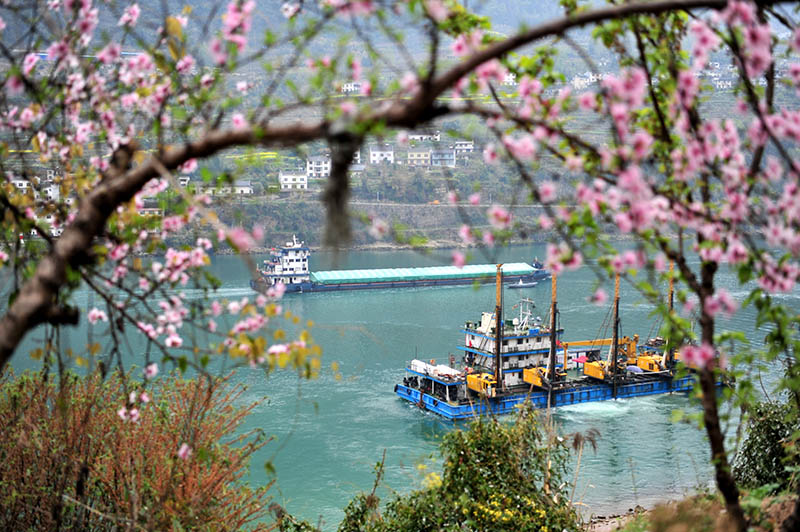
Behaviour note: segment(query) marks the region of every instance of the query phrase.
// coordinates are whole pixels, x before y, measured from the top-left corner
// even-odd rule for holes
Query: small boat
[[[530,288],[534,287],[538,285],[538,281],[534,281],[524,282],[521,278],[518,283],[514,283],[507,285],[507,288],[514,289],[526,288]]]

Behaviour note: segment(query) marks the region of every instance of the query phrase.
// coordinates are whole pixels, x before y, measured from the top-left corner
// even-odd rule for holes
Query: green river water
[[[359,491],[371,489],[374,465],[386,451],[386,473],[382,494],[405,492],[421,484],[416,464],[425,463],[436,468],[438,441],[455,426],[394,396],[392,387],[403,378],[405,364],[413,358],[445,360],[450,352],[459,357],[460,328],[466,320],[474,320],[494,306],[494,286],[465,286],[295,294],[285,296],[283,307],[314,323],[313,336],[323,348],[323,373],[317,380],[303,381],[289,371],[265,376],[264,371],[240,367],[232,379],[248,386],[242,402],[268,397],[248,418],[245,429],[259,428],[275,438],[252,461],[249,482],[262,486],[271,479],[263,465],[271,460],[277,472],[273,498],[296,516],[322,524],[325,530],[335,529],[350,498]],[[685,396],[675,394],[557,408],[554,415],[564,434],[596,427],[601,435],[596,453],[584,452],[575,498],[587,513],[602,514],[624,511],[638,503],[647,506],[711,484],[707,445],[703,433],[688,424],[671,422],[673,409],[697,410]],[[608,333],[599,330],[609,310],[585,302],[594,289],[594,274],[586,267],[559,277],[559,303],[565,340],[591,339]],[[362,252],[344,254],[314,253],[311,258],[312,270],[438,265],[449,262],[447,251],[430,258],[411,251]],[[248,284],[249,276],[240,258],[221,256],[213,259],[212,270],[224,281],[218,297],[236,299],[253,295]],[[623,285],[621,306],[622,334],[654,335],[650,309],[632,289]],[[505,291],[507,309],[521,296],[532,297],[545,318],[550,299],[550,281],[529,289]],[[503,249],[497,258],[501,262],[527,261],[546,255],[542,245]],[[763,337],[765,331],[753,331],[753,310],[745,309],[721,327],[742,330],[755,340]],[[32,367],[23,354],[42,334],[30,335],[14,361],[16,368]],[[84,325],[65,333],[66,342],[85,346],[87,332]],[[739,301],[746,296],[744,289],[735,287],[733,275],[719,279]],[[795,308],[800,308],[798,293],[783,297]],[[329,364],[337,361],[342,379],[335,379]],[[85,291],[77,296],[78,304],[89,304]],[[475,256],[474,263],[491,262]]]

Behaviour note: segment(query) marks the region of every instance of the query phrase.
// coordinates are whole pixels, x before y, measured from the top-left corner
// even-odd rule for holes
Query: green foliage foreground
[[[441,444],[443,474],[430,473],[424,478],[423,488],[390,500],[382,512],[376,490],[356,496],[345,510],[345,517],[339,528],[339,532],[406,532],[482,530],[503,531],[558,531],[579,529],[578,516],[569,500],[566,479],[568,450],[565,444],[543,420],[542,415],[526,404],[517,415],[513,423],[503,422],[493,419],[477,419],[465,430],[455,430],[445,436]],[[281,532],[317,530],[306,522],[299,522],[287,517],[280,521]],[[380,481],[383,464],[376,465],[376,488]]]

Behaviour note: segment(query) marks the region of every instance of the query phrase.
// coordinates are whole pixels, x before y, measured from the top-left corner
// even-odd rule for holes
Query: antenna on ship
[[[618,351],[619,339],[619,326],[620,322],[619,317],[619,298],[620,276],[618,272],[615,276],[614,318],[614,323],[612,347],[612,387],[613,398],[617,399],[617,368],[619,355]]]
[[[549,382],[548,391],[548,408],[550,407],[553,388],[553,384],[556,379],[556,371],[555,367],[556,359],[557,325],[556,317],[557,313],[557,273],[552,274],[551,306],[550,327],[550,348],[549,359],[548,378]]]
[[[495,369],[494,376],[496,383],[504,389],[505,387],[502,381],[502,364],[501,355],[502,333],[502,327],[503,323],[502,316],[502,289],[503,283],[502,264],[498,264],[496,275],[496,297],[495,320],[495,328],[496,332],[495,339]]]
[[[674,261],[670,261],[669,270],[669,288],[668,307],[669,315],[671,318],[674,308]],[[674,365],[674,351],[669,336],[667,338],[667,349],[665,355],[665,368],[671,372]]]

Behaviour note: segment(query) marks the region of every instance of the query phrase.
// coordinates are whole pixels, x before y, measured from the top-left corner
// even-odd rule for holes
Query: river
[[[291,513],[331,530],[335,529],[351,496],[372,488],[374,465],[386,451],[386,475],[381,494],[402,493],[420,485],[419,463],[436,467],[439,441],[454,425],[393,396],[393,385],[403,379],[405,364],[413,358],[445,360],[450,353],[459,356],[460,326],[494,307],[494,286],[464,286],[300,294],[286,295],[282,305],[305,320],[314,320],[313,337],[323,348],[323,372],[318,379],[307,381],[286,370],[266,376],[262,370],[239,368],[232,379],[248,386],[242,402],[268,397],[247,420],[244,430],[259,428],[276,438],[253,457],[249,481],[263,486],[270,478],[263,465],[270,460],[278,473],[273,498]],[[564,434],[595,428],[600,432],[596,454],[589,448],[583,455],[575,497],[585,513],[603,514],[624,511],[638,503],[645,506],[709,485],[712,477],[708,460],[709,451],[702,431],[686,423],[672,422],[674,410],[698,411],[687,397],[675,394],[558,408],[553,415]],[[611,332],[600,330],[609,310],[586,302],[594,287],[595,276],[587,266],[559,277],[559,303],[565,340],[592,339]],[[342,254],[319,252],[311,256],[311,270],[439,265],[449,262],[445,250],[429,257],[410,251],[361,251]],[[654,335],[651,309],[634,290],[623,283],[621,307],[622,334]],[[253,295],[248,285],[249,276],[241,260],[233,256],[214,257],[211,269],[223,282],[218,297],[237,298]],[[545,254],[544,245],[504,248],[496,258],[473,257],[473,263],[530,261]],[[506,290],[507,308],[521,296],[534,298],[541,316],[546,317],[550,296],[549,280],[532,289]],[[753,338],[763,338],[764,333],[754,331],[754,312],[745,308],[721,326],[741,330]],[[720,282],[740,301],[747,295],[731,275],[721,275]],[[85,346],[86,330],[84,325],[66,335],[67,342]],[[30,366],[21,349],[13,364],[19,368]],[[800,308],[798,293],[784,297],[791,306]],[[88,304],[86,292],[77,294],[78,304]],[[340,378],[330,369],[332,361],[338,363]],[[35,342],[36,335],[26,340],[24,348]],[[608,282],[605,289],[612,294],[613,286]]]

